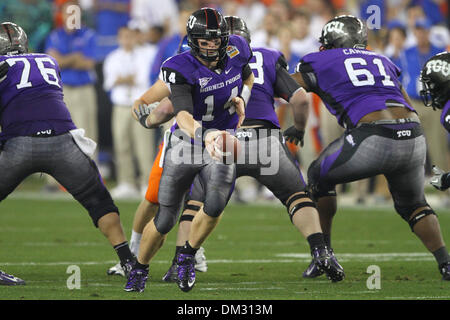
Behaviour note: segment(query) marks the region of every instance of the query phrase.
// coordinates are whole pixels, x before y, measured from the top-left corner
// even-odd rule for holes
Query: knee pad
[[[316,204],[312,201],[310,196],[308,192],[300,192],[291,196],[286,203],[286,206],[291,222],[293,221],[293,217],[298,210],[305,207],[309,207],[316,208]]]
[[[402,207],[395,205],[395,208],[399,215],[408,223],[410,227],[412,232],[414,232],[414,227],[417,222],[429,215],[435,215],[437,216],[435,212],[431,209],[427,203],[423,203],[425,204],[420,204],[408,207]],[[427,207],[429,208],[425,208],[418,212],[415,216],[411,218],[411,216],[419,207]]]
[[[168,233],[174,226],[176,224],[178,213],[178,207],[172,206],[173,207],[159,205],[160,206],[156,215],[154,219],[154,223],[157,230],[159,232],[164,235]]]
[[[88,212],[95,226],[98,227],[98,222],[100,218],[109,213],[114,212],[119,213],[117,206],[115,206],[113,199],[108,191],[100,181],[90,185],[79,193],[72,195]]]
[[[225,208],[228,200],[223,197],[211,197],[210,195],[209,199],[207,198],[204,205],[203,210],[208,216],[215,218],[219,217]]]
[[[205,213],[206,214],[211,217],[214,218],[218,218],[224,210],[225,206],[224,206],[214,202],[210,204],[205,203],[204,209],[203,209]]]

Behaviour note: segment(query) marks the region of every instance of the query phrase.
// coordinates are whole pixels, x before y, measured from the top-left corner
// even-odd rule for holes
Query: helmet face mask
[[[0,24],[0,55],[15,54],[28,53],[28,40],[27,36],[25,32],[21,27],[16,24],[9,22],[5,22]]]
[[[224,59],[226,55],[226,49],[228,45],[229,35],[228,27],[226,21],[220,13],[214,9],[210,8],[202,8],[202,9],[195,11],[190,17],[187,23],[187,32],[188,44],[193,54],[204,60],[209,62],[220,61]],[[200,47],[199,40],[206,40],[215,41],[215,39],[220,39],[220,45],[215,49],[205,49]]]
[[[426,79],[421,78],[422,86],[422,90],[420,90],[420,94],[423,104],[427,107],[433,107],[433,110],[436,110],[436,106],[433,105],[432,100],[431,90],[432,91],[431,85],[432,85],[429,79],[430,78]]]
[[[420,76],[420,81],[422,85],[422,88],[419,93],[423,102],[426,107],[432,107],[433,110],[442,109],[450,98],[450,52],[444,52],[434,56],[427,61],[421,71]]]
[[[342,15],[334,18],[326,23],[323,28],[319,41],[322,45],[320,51],[335,48],[348,48],[365,49],[367,46],[367,28],[361,20],[353,16],[347,15]]]

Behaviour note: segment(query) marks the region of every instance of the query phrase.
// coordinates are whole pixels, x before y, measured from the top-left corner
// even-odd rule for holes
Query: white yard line
[[[428,253],[416,252],[407,253],[403,252],[398,252],[396,253],[375,253],[371,254],[361,253],[344,253],[336,255],[340,261],[419,261],[433,261],[434,259],[432,255]],[[288,263],[309,262],[311,259],[311,255],[304,253],[281,253],[275,255],[276,259],[244,259],[240,260],[230,259],[217,259],[207,260],[208,264],[224,263],[229,264],[248,264],[271,263]],[[77,261],[55,262],[4,262],[0,261],[0,267],[7,266],[50,266],[73,265],[95,265],[116,264],[118,260],[111,260],[107,261]],[[163,260],[156,260],[151,263],[166,264],[170,262]]]

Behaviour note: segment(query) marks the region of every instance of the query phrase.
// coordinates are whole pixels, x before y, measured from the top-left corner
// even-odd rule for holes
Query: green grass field
[[[301,274],[310,262],[308,245],[290,222],[284,208],[277,205],[229,205],[219,225],[204,245],[208,262],[208,272],[198,273],[196,287],[189,293],[181,292],[176,285],[162,282],[161,278],[169,266],[174,250],[176,230],[174,229],[150,266],[150,279],[143,294],[123,292],[125,279],[118,276],[106,276],[106,269],[116,263],[116,254],[98,230],[94,228],[88,215],[77,202],[64,199],[50,200],[38,193],[35,199],[27,197],[12,197],[0,203],[0,269],[26,280],[27,285],[14,287],[0,286],[0,299],[10,300],[31,299],[50,300],[99,299],[198,300],[246,300],[377,299],[397,300],[428,299],[450,300],[450,282],[442,281],[433,256],[428,253],[403,220],[391,208],[341,208],[335,218],[333,241],[334,250],[346,272],[346,279],[339,283],[331,283],[323,276],[317,279],[302,279]],[[117,202],[120,209],[123,226],[129,236],[133,217],[137,202]],[[367,268],[372,265],[379,266],[381,273],[381,289],[368,289],[366,282],[371,274],[367,273]],[[66,272],[70,265],[79,266],[81,273],[81,288],[70,290],[67,286],[67,279],[72,275]],[[450,241],[450,211],[437,210],[445,240]]]

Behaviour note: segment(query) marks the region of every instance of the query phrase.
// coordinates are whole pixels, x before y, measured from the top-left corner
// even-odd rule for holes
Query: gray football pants
[[[354,181],[382,174],[386,177],[397,212],[406,220],[415,209],[427,205],[424,193],[424,168],[426,153],[426,145],[420,124],[413,122],[405,124],[385,125],[376,125],[364,124],[353,129],[349,130],[323,150],[319,157],[310,166],[308,170],[308,182],[314,197],[318,198],[333,194],[336,185]]]
[[[164,157],[163,170],[160,182],[158,196],[159,208],[154,221],[157,230],[162,234],[168,233],[173,227],[178,219],[183,201],[185,196],[189,190],[196,175],[200,179],[205,187],[205,191],[204,212],[211,217],[217,217],[222,213],[228,202],[232,193],[236,176],[236,168],[234,164],[225,164],[213,160],[205,149],[200,146],[194,146],[188,141],[180,139],[172,133]]]
[[[250,176],[254,178],[269,189],[284,205],[287,205],[287,201],[292,194],[306,191],[306,184],[296,161],[290,152],[287,148],[281,131],[277,129],[254,128],[256,129],[239,129],[236,134],[241,143],[242,148],[242,152],[237,162],[236,167],[237,177]],[[204,202],[204,187],[201,180],[196,177],[188,199]]]
[[[95,162],[82,152],[73,139],[70,133],[43,138],[35,137],[17,137],[10,139],[4,144],[3,149],[0,153],[0,202],[4,199],[28,176],[34,173],[41,172],[51,175],[88,211],[96,228],[99,219],[104,215],[111,212],[118,213],[118,209],[115,205],[108,191],[102,181]]]

